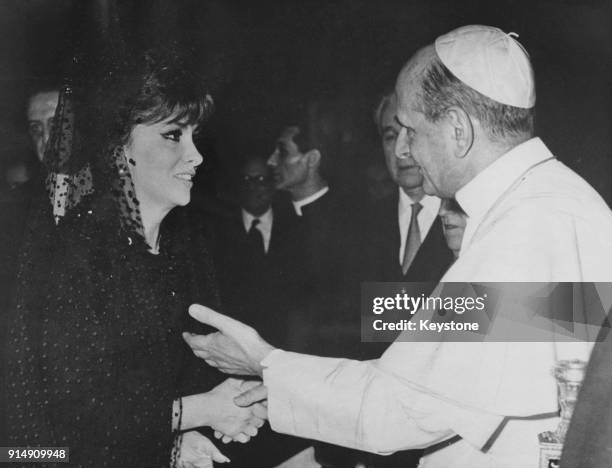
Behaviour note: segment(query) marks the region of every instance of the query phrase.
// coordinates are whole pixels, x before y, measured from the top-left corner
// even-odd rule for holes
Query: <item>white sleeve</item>
[[[481,448],[501,423],[503,417],[464,407],[426,393],[416,385],[382,370],[376,361],[358,361],[310,356],[276,350],[264,359],[264,382],[268,389],[268,409],[271,426],[275,431],[381,454],[386,454],[405,449],[426,447],[450,438],[458,434],[477,448]]]

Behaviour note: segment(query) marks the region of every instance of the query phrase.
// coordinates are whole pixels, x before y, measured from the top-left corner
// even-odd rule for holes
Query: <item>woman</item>
[[[439,215],[442,221],[443,231],[448,247],[453,253],[455,259],[458,258],[467,221],[465,213],[454,199],[443,199],[439,211]]]
[[[181,439],[177,434],[196,427],[209,426],[231,438],[245,442],[263,422],[251,410],[238,409],[232,398],[241,391],[239,381],[227,380],[195,358],[181,340],[181,331],[194,328],[186,312],[191,302],[218,304],[217,291],[204,236],[205,226],[175,207],[189,204],[193,177],[203,160],[193,143],[193,135],[212,112],[212,99],[202,89],[201,78],[189,72],[189,64],[178,59],[175,51],[146,53],[138,59],[118,61],[94,73],[95,80],[63,91],[56,116],[58,124],[44,159],[50,171],[47,181],[53,209],[52,214],[48,202],[40,204],[28,227],[21,257],[15,304],[10,318],[7,356],[10,441],[13,446],[69,446],[72,466],[167,467],[173,452],[173,463],[181,466],[180,451],[192,458],[200,449],[210,455],[212,445],[204,436],[190,431]],[[216,460],[224,460],[217,450]]]

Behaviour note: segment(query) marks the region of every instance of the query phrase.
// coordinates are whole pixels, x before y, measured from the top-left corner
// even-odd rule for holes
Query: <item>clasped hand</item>
[[[257,434],[258,430],[264,423],[267,416],[267,410],[264,404],[260,403],[238,406],[234,400],[239,396],[258,386],[258,382],[243,381],[231,378],[226,380],[210,391],[205,393],[183,397],[183,429],[189,429],[207,426],[213,428],[215,432],[224,442],[235,441],[245,443]]]

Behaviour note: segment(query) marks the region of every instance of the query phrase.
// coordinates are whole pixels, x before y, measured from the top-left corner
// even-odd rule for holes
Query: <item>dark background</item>
[[[419,48],[431,42],[439,35],[464,24],[490,24],[519,34],[534,63],[537,82],[537,132],[560,159],[583,175],[610,203],[612,199],[612,132],[612,6],[610,1],[547,0],[539,1],[441,1],[304,0],[281,1],[261,0],[189,1],[35,0],[0,0],[0,162],[2,166],[29,153],[24,112],[27,85],[35,79],[61,77],[62,69],[82,33],[108,21],[109,12],[116,11],[124,37],[145,44],[176,39],[202,52],[202,64],[213,63],[218,77],[216,91],[217,111],[200,145],[205,155],[204,167],[197,179],[199,191],[223,195],[227,188],[228,176],[241,156],[270,154],[277,134],[291,108],[299,104],[307,109],[312,121],[326,137],[333,177],[346,191],[363,190],[363,169],[371,160],[382,157],[372,119],[372,109],[379,94],[392,83],[402,64]]]

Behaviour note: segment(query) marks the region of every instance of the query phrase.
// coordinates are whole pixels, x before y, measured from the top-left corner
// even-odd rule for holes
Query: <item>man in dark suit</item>
[[[26,108],[26,114],[32,146],[30,153],[26,152],[7,171],[5,180],[0,180],[0,246],[0,314],[0,343],[4,343],[7,326],[5,322],[10,305],[18,269],[18,254],[22,243],[27,222],[27,215],[34,200],[44,196],[44,183],[39,174],[40,166],[53,124],[60,88],[55,84],[35,83],[30,90]],[[4,440],[7,431],[3,419],[0,423],[0,440]],[[0,394],[0,414],[4,414],[4,395]],[[3,387],[3,372],[0,368],[0,387]],[[13,176],[19,175],[18,181],[8,173],[13,171]],[[2,187],[5,181],[8,187]],[[2,179],[6,175],[2,173]]]
[[[398,158],[394,152],[395,143],[399,132],[399,125],[395,119],[397,105],[394,93],[383,96],[375,112],[375,120],[381,137],[385,161],[391,177],[399,188],[395,193],[375,203],[372,207],[364,252],[367,256],[363,278],[368,281],[425,282],[438,282],[453,260],[453,256],[446,243],[443,233],[441,220],[438,216],[441,201],[438,197],[426,195],[422,187],[423,176],[412,157]]]
[[[284,306],[287,299],[284,294],[285,282],[289,280],[291,261],[287,256],[288,249],[283,246],[290,236],[296,218],[288,206],[274,200],[275,194],[271,173],[264,158],[248,158],[240,167],[235,181],[240,205],[228,218],[219,221],[216,236],[216,267],[218,273],[222,300],[226,309],[235,317],[260,326],[271,340],[276,343],[284,343],[287,328]]]
[[[294,254],[294,282],[292,290],[293,304],[288,310],[290,323],[287,349],[298,352],[314,353],[318,355],[337,356],[354,348],[353,355],[360,347],[359,328],[351,316],[355,311],[358,295],[354,273],[359,223],[355,217],[359,210],[351,201],[329,185],[325,172],[327,159],[330,155],[326,154],[324,142],[320,141],[305,122],[285,127],[278,138],[273,152],[267,161],[272,169],[276,188],[288,192],[298,221],[288,245]],[[347,450],[315,442],[316,462],[329,467],[349,466],[354,468],[355,464],[344,456]]]

